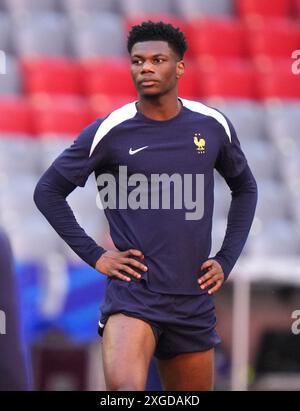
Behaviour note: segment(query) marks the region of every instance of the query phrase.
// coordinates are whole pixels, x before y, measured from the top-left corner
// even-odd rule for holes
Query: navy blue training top
[[[200,269],[203,262],[208,259],[211,247],[214,177],[214,167],[218,170],[230,186],[247,169],[251,173],[232,124],[222,113],[199,102],[180,98],[182,105],[181,111],[173,118],[163,121],[152,120],[136,110],[136,102],[129,103],[111,113],[104,119],[99,119],[84,129],[71,146],[64,151],[53,163],[56,170],[70,182],[78,186],[84,186],[90,174],[94,173],[96,178],[105,174],[113,175],[117,183],[116,196],[117,205],[119,199],[118,188],[132,194],[137,185],[125,186],[119,175],[120,166],[126,167],[128,178],[134,174],[141,173],[150,181],[153,174],[179,175],[183,182],[186,175],[192,175],[193,196],[201,181],[196,179],[196,174],[204,174],[204,208],[200,219],[187,219],[185,214],[194,212],[183,203],[183,208],[176,209],[171,195],[170,209],[163,209],[161,201],[158,209],[151,208],[150,184],[147,186],[144,199],[149,195],[148,208],[105,208],[104,212],[108,220],[112,239],[117,249],[124,251],[130,248],[140,249],[144,254],[145,258],[144,262],[148,269],[146,273],[138,270],[151,290],[164,293],[194,295],[205,293],[208,290],[201,290],[197,282],[198,278],[203,274]],[[232,220],[231,236],[226,235],[222,248],[215,258],[222,264],[226,279],[244,245],[252,222],[256,203],[256,192],[255,181],[252,175],[251,201],[245,197],[242,207],[231,207]],[[239,224],[234,219],[234,214],[239,213]],[[99,246],[99,257],[105,250]],[[164,189],[159,185],[160,196]]]

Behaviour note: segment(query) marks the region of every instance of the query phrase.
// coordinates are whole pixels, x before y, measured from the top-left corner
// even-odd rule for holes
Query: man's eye
[[[155,59],[154,58],[154,62],[159,63],[163,62],[163,59],[159,58]]]
[[[131,62],[133,63],[131,64],[135,64],[136,65],[141,63],[141,60],[135,60]]]

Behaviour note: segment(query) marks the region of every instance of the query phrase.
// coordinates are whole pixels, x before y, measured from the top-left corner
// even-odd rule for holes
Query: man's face
[[[184,71],[184,63],[173,50],[166,41],[146,41],[144,42],[139,42],[134,44],[131,51],[131,75],[134,83],[140,96],[147,96],[152,97],[166,94],[177,86],[177,80],[180,78]]]

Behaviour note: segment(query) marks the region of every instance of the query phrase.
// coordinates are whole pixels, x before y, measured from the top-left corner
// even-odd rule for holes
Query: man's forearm
[[[220,250],[213,259],[216,259],[221,265],[224,271],[225,279],[227,279],[237,260],[241,253],[247,239],[251,227],[255,212],[257,201],[257,185],[249,167],[247,165],[245,169],[239,176],[232,178],[228,178],[226,181],[232,192],[232,198],[228,216],[226,234],[222,246]]]
[[[101,247],[90,237],[86,233],[78,223],[69,205],[65,199],[77,186],[66,179],[52,166],[41,177],[34,191],[34,198],[35,204],[51,225],[59,235],[72,249],[75,253],[91,266],[94,267],[97,261],[106,250]]]

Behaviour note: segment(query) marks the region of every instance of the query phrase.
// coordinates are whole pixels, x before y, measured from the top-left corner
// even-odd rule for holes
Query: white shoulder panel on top
[[[104,136],[113,128],[125,121],[135,116],[137,111],[136,109],[135,102],[131,102],[123,106],[122,107],[111,112],[105,120],[101,124],[95,134],[90,151],[89,157],[91,156],[96,147]]]
[[[200,102],[180,98],[181,101],[184,106],[192,111],[200,113],[214,118],[224,127],[226,134],[227,134],[230,141],[231,143],[231,134],[230,129],[228,123],[226,119],[221,113],[214,109]]]

